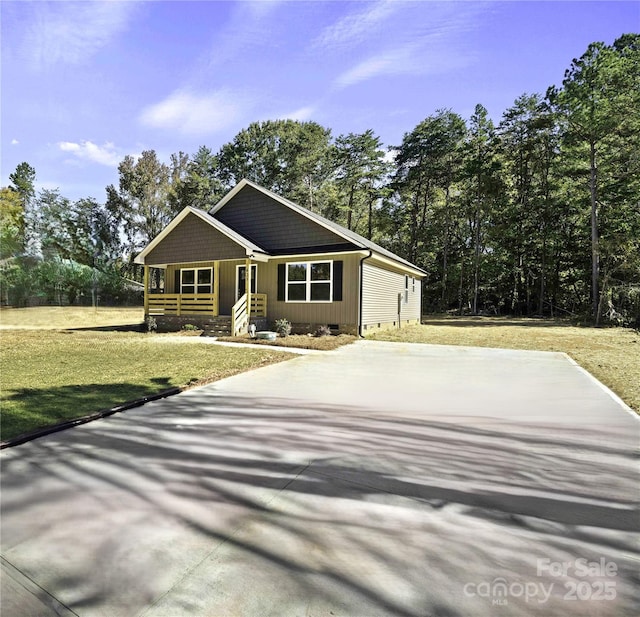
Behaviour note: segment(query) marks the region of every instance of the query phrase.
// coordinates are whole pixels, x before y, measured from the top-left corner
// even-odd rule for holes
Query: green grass
[[[565,352],[579,364],[616,393],[634,410],[640,414],[640,334],[634,330],[622,328],[602,328],[580,327],[563,321],[534,319],[516,319],[481,317],[436,317],[423,320],[423,324],[395,330],[390,330],[371,334],[368,338],[379,340],[454,345]]]
[[[74,307],[43,306],[16,309],[0,308],[0,325],[1,329],[12,328],[46,328],[44,329],[107,327],[137,324],[141,324],[144,320],[144,312],[142,307],[119,307],[115,308],[105,307],[94,308],[90,307]]]
[[[1,349],[0,356],[1,380],[0,407],[1,411],[0,438],[6,440],[26,432],[82,416],[170,388],[209,382],[264,365],[285,360],[293,356],[279,351],[233,348],[212,345],[163,341],[161,336],[119,332],[34,330],[4,330],[0,333]]]

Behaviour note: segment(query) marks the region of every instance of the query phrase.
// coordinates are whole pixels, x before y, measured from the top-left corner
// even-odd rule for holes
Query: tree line
[[[54,261],[92,272],[92,292],[119,273],[132,280],[140,277],[131,259],[186,205],[208,210],[242,178],[246,178],[329,218],[399,254],[427,271],[423,299],[424,312],[487,313],[521,315],[589,315],[593,321],[638,322],[640,313],[640,35],[627,34],[610,45],[594,43],[570,65],[560,86],[549,88],[545,94],[522,94],[495,124],[481,104],[467,120],[450,109],[437,110],[404,135],[401,144],[385,147],[373,129],[332,137],[331,130],[314,122],[279,120],[252,123],[216,152],[203,145],[192,156],[179,151],[163,163],[152,149],[135,158],[127,155],[118,167],[118,183],[107,186],[105,203],[89,198],[71,202],[57,191],[44,190],[34,194],[35,170],[23,162],[10,177],[12,186],[0,190],[3,273],[6,302],[19,286],[16,273]],[[66,298],[79,297],[71,285]],[[95,272],[106,279],[98,285]]]

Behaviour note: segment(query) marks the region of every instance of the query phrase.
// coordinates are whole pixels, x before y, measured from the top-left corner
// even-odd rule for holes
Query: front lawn
[[[138,333],[40,330],[3,330],[0,336],[2,345],[0,354],[1,384],[0,403],[1,409],[0,438],[6,440],[26,432],[86,415],[170,388],[209,382],[261,366],[289,359],[293,355],[277,351],[235,348],[212,345],[165,342],[158,336]]]
[[[568,322],[538,319],[517,319],[482,317],[434,317],[423,320],[423,324],[375,333],[367,338],[378,340],[532,350],[565,352],[584,368],[610,388],[632,408],[640,414],[640,334],[634,330],[622,328],[596,328],[575,326]]]
[[[0,308],[0,328],[43,328],[47,329],[66,328],[78,329],[76,328],[109,327],[142,324],[144,320],[144,311],[142,307],[112,307],[56,306],[38,306],[40,307],[17,308]]]

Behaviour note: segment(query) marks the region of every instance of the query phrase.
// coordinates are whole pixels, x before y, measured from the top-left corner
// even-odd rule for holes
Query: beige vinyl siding
[[[265,264],[258,264],[258,289],[260,293],[266,293],[268,297],[268,318],[271,322],[276,319],[285,318],[294,324],[316,324],[320,325],[339,324],[343,330],[346,325],[353,331],[357,328],[359,296],[358,292],[360,255],[356,254],[306,257],[300,258],[274,259]],[[343,290],[342,301],[322,303],[278,301],[278,264],[305,261],[325,261],[327,260],[341,260],[343,264]]]
[[[194,214],[189,214],[154,249],[146,256],[145,261],[147,265],[202,261],[208,260],[242,258],[247,250],[228,237],[211,226]]]
[[[221,315],[231,315],[232,308],[236,301],[235,297],[236,289],[236,266],[246,264],[245,260],[239,261],[225,261],[220,263],[219,311]],[[259,267],[264,264],[259,264],[258,269]]]
[[[370,262],[365,261],[363,265],[363,289],[362,300],[363,304],[362,319],[363,333],[373,329],[391,327],[419,322],[420,316],[421,281],[409,276],[408,302],[405,302],[405,274],[400,271],[395,271]],[[402,294],[402,299],[400,305],[400,314],[398,314],[398,294]]]

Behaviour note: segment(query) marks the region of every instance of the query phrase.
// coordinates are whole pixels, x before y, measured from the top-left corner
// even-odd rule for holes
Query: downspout
[[[359,266],[359,308],[358,331],[358,336],[362,338],[363,336],[363,269],[363,264],[365,260],[370,258],[373,254],[373,250],[369,249],[368,254],[360,259]]]

